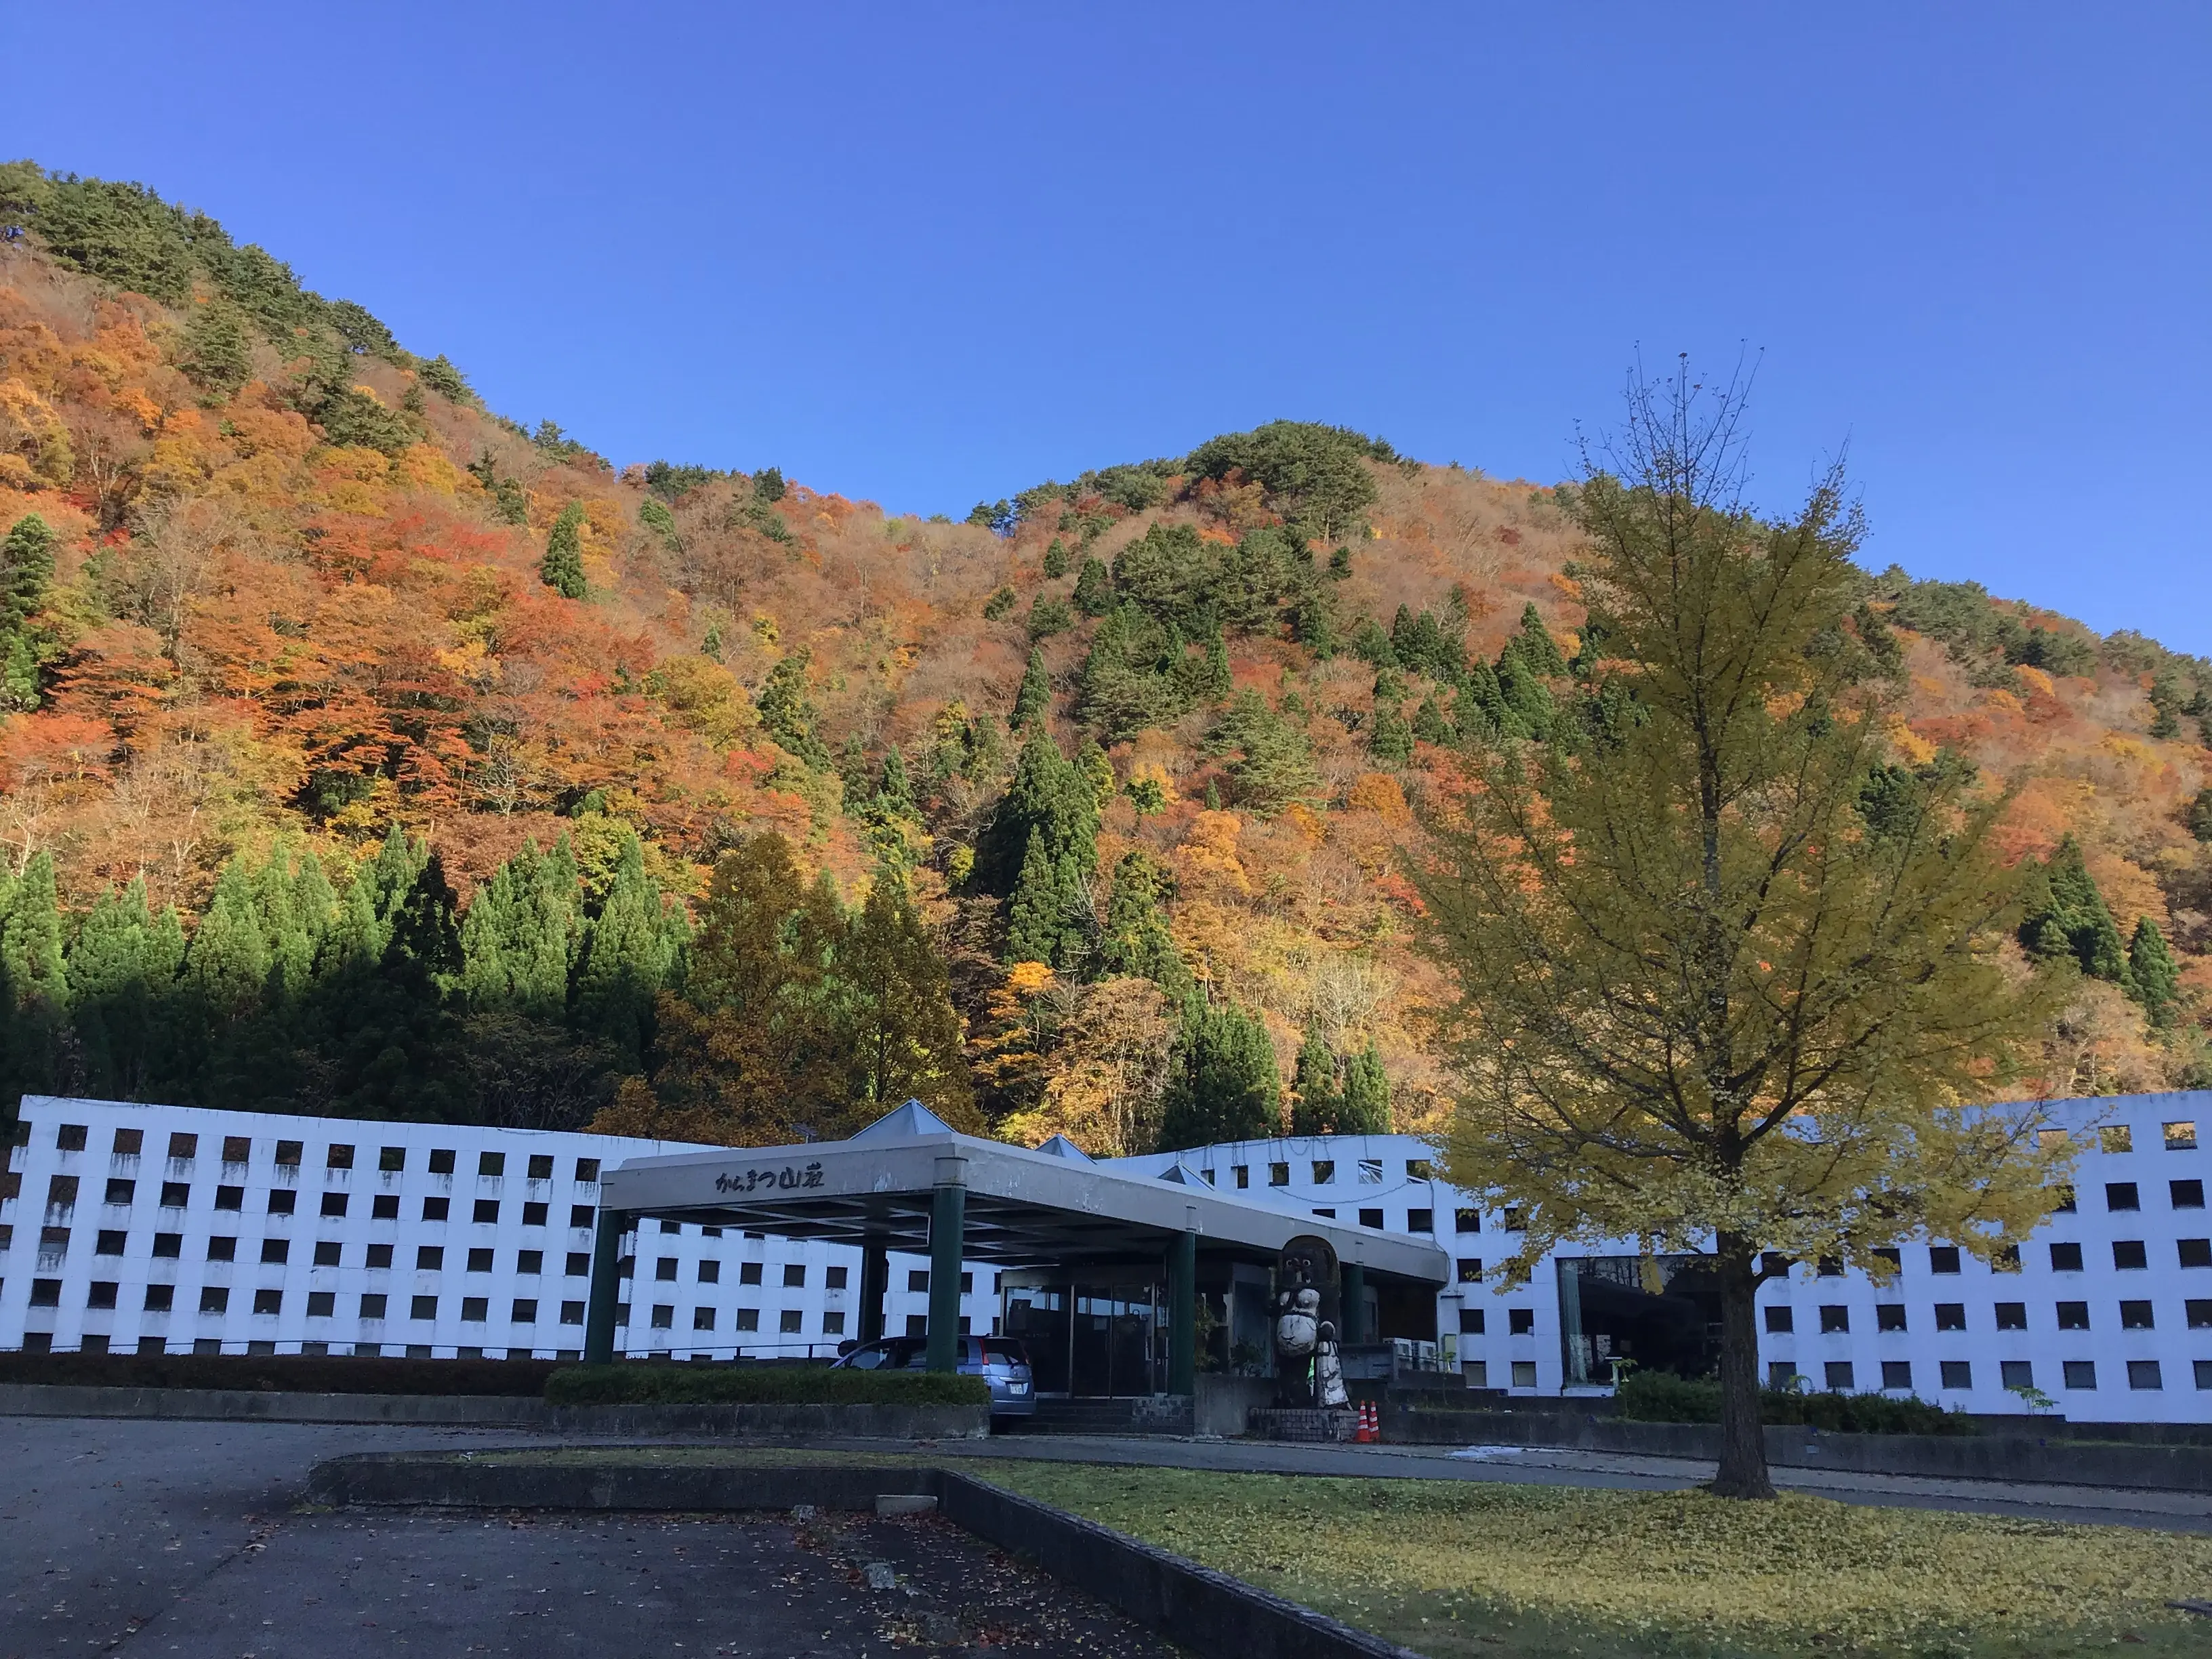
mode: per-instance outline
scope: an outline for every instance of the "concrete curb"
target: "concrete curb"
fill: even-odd
[[[888,1496],[931,1496],[949,1520],[988,1544],[1032,1560],[1052,1576],[1097,1596],[1126,1616],[1206,1659],[1419,1659],[1412,1651],[1146,1543],[956,1471],[934,1467],[720,1467],[490,1462],[471,1455],[372,1454],[331,1460],[317,1466],[309,1476],[310,1498],[330,1504],[404,1504],[442,1507],[687,1511],[787,1510],[805,1503],[824,1510],[868,1511]]]
[[[657,1404],[556,1407],[532,1396],[314,1394],[270,1391],[138,1389],[72,1385],[0,1384],[0,1415],[103,1419],[131,1418],[240,1421],[505,1427],[545,1433],[636,1436],[697,1435],[720,1438],[836,1437],[906,1440],[988,1437],[988,1407],[960,1406]]]
[[[1798,1425],[1770,1425],[1764,1431],[1769,1462],[1775,1468],[1822,1468],[1856,1474],[2202,1492],[2212,1492],[2212,1449],[2181,1445],[2092,1444],[2008,1434],[1960,1436],[1902,1436],[1824,1432]],[[1711,1461],[1719,1455],[1720,1430],[1714,1425],[1647,1423],[1609,1418],[1567,1419],[1565,1415],[1392,1408],[1384,1418],[1385,1439],[1403,1444],[1512,1444]]]

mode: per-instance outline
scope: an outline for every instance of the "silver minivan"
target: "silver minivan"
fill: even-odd
[[[1030,1417],[1036,1410],[1033,1379],[1025,1349],[1018,1340],[1005,1337],[962,1336],[957,1368],[961,1374],[982,1376],[990,1389],[990,1413],[994,1419]],[[857,1346],[834,1362],[836,1367],[865,1370],[889,1369],[926,1370],[927,1339],[920,1336],[890,1337]]]

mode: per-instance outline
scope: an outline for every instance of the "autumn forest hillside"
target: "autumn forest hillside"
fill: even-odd
[[[26,162],[1,168],[0,396],[0,1062],[7,1091],[638,1131],[741,1141],[836,1133],[913,1094],[965,1124],[1034,1143],[1056,1130],[1107,1152],[1273,1129],[1434,1125],[1449,1095],[1422,1025],[1442,988],[1407,944],[1421,814],[1473,746],[1559,741],[1626,715],[1589,688],[1604,641],[1579,602],[1575,490],[1422,464],[1346,429],[1285,422],[1019,491],[957,522],[899,514],[759,465],[612,465],[546,421],[528,428],[488,409],[445,356],[417,356],[362,307],[310,294],[278,260],[138,187],[48,175]],[[2020,950],[2075,957],[2081,977],[2026,1086],[2075,1093],[2198,1081],[2212,970],[2212,665],[1962,586],[1869,576],[1844,646],[1907,689],[1889,776],[1960,763],[2021,781],[2003,834],[2035,876]]]

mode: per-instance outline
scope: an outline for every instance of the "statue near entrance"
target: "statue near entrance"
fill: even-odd
[[[1332,1409],[1348,1404],[1339,1356],[1338,1259],[1327,1240],[1310,1235],[1294,1237],[1279,1251],[1276,1272],[1276,1316],[1274,1338],[1278,1408]]]

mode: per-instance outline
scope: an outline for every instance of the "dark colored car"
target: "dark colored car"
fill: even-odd
[[[1033,1416],[1036,1406],[1032,1373],[1024,1348],[1018,1340],[999,1337],[961,1336],[957,1369],[961,1374],[982,1376],[991,1391],[990,1412],[995,1419]],[[927,1369],[927,1338],[909,1336],[886,1338],[856,1347],[835,1362],[837,1367],[860,1369]]]

